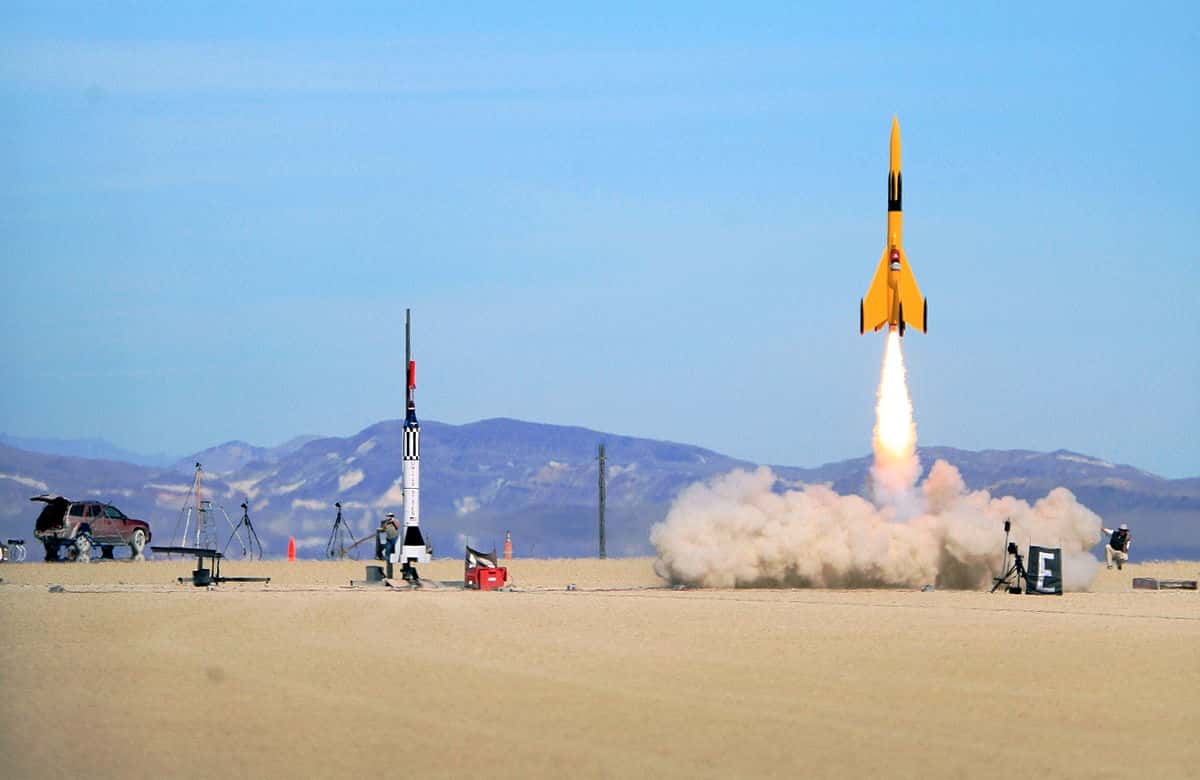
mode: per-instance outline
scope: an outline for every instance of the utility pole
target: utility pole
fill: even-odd
[[[599,559],[606,559],[605,515],[606,503],[606,464],[605,445],[601,443],[598,450],[599,475],[598,480],[599,497],[598,508],[599,554]]]

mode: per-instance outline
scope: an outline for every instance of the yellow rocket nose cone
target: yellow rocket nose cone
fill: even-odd
[[[890,141],[890,170],[898,172],[901,168],[901,144],[898,117],[894,116],[891,128]]]

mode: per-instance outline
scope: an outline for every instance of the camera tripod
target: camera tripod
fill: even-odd
[[[337,513],[328,543],[325,552],[327,558],[345,559],[356,546],[352,531],[342,515],[342,508],[340,502],[335,502]]]
[[[1003,564],[1006,568],[1004,574],[994,578],[994,584],[990,591],[994,593],[1003,585],[1009,594],[1022,594],[1022,585],[1026,580],[1026,571],[1023,558],[1019,551],[1016,543],[1008,541],[1012,521],[1006,520],[1004,524],[1006,546]],[[1008,559],[1009,555],[1013,556],[1013,564],[1008,567]]]
[[[244,526],[246,530],[246,542],[243,546],[243,555],[252,559],[256,556],[260,561],[263,557],[263,547],[248,515],[247,503],[243,502],[240,506],[243,510],[243,515],[238,524],[234,526],[233,531],[222,553],[227,551],[229,546],[235,538],[239,538],[238,531]]]

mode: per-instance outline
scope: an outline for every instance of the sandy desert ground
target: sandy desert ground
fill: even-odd
[[[944,591],[674,590],[661,587],[647,558],[615,560],[517,560],[510,565],[515,592],[479,593],[444,587],[413,592],[345,587],[363,576],[363,562],[229,562],[224,574],[269,574],[271,585],[227,585],[209,591],[173,582],[190,571],[191,561],[0,565],[0,685],[0,769],[5,777],[340,777],[793,776],[910,777],[1195,777],[1200,770],[1196,720],[1200,713],[1200,592],[1131,591],[1132,576],[1200,578],[1200,563],[1144,564],[1101,573],[1093,592],[1046,597]],[[445,560],[423,568],[426,579],[459,579],[462,561]]]

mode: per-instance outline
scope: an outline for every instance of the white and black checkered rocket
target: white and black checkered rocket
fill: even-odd
[[[415,362],[412,358],[411,345],[411,311],[406,309],[406,414],[403,432],[403,466],[402,470],[404,517],[401,543],[397,546],[393,561],[407,565],[418,562],[428,562],[431,556],[419,527],[420,521],[420,426],[415,409]]]
[[[406,414],[404,426],[403,457],[403,496],[405,525],[419,525],[420,441],[420,426],[415,409],[415,362],[412,358],[411,349],[411,311],[406,309]]]

